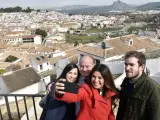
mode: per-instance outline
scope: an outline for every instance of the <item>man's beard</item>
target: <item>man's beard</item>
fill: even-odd
[[[139,74],[139,71],[135,76],[129,77],[125,76],[127,77],[125,78],[134,79],[138,78]]]

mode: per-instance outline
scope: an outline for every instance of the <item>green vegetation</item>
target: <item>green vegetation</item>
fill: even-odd
[[[13,62],[17,60],[18,58],[14,56],[10,55],[6,58],[5,62]]]
[[[94,43],[102,41],[104,38],[103,36],[84,36],[80,35],[82,36],[78,35],[73,35],[66,33],[66,42],[69,43],[75,43],[73,44],[77,43],[75,44],[78,45],[80,43],[84,44],[92,42],[96,42]],[[75,42],[76,40],[78,42]]]
[[[129,33],[132,33],[132,31],[137,31],[141,30],[152,29],[157,27],[157,24],[146,24],[148,25],[144,25],[143,27],[130,27],[128,30]]]
[[[75,47],[79,45],[78,41],[75,41],[74,44]]]
[[[0,69],[0,75],[1,75],[6,72],[5,69]]]
[[[120,28],[106,28],[100,29],[96,28],[92,28],[87,30],[86,29],[86,33],[91,33],[104,32],[116,31],[122,29]]]
[[[18,6],[16,7],[12,7],[4,8],[0,8],[0,12],[25,12],[29,13],[35,9],[30,9],[30,7],[25,8],[27,9],[22,9],[22,8]]]

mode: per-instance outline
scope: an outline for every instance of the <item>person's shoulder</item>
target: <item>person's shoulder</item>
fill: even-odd
[[[90,88],[90,86],[88,84],[84,83],[85,84],[81,84],[80,87],[81,88],[91,89]]]
[[[89,94],[93,94],[92,93],[90,86],[87,84],[85,83],[80,85],[80,89],[84,90],[85,91]]]
[[[147,81],[147,82],[145,86],[149,88],[148,89],[152,90],[156,89],[160,89],[160,85],[154,80],[150,77],[148,75],[146,79]]]
[[[147,80],[148,85],[155,86],[159,85],[156,81],[151,78],[152,77],[147,76],[146,80]]]

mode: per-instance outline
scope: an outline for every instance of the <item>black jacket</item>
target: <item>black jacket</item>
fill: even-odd
[[[154,81],[144,73],[142,75],[137,81],[134,85],[133,90],[134,91],[131,91],[128,97],[125,97],[126,90],[128,90],[127,85],[128,87],[129,81],[126,77],[124,80],[121,86],[120,99],[120,101],[117,116],[116,120],[160,120],[160,85]]]
[[[53,84],[52,87],[51,91],[47,97],[47,99],[45,100],[47,100],[42,112],[41,117],[40,115],[40,120],[76,120],[75,109],[75,104],[77,103],[67,103],[63,101],[56,100],[54,96],[54,94],[55,88]]]

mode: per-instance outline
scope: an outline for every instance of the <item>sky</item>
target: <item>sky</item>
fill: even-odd
[[[19,6],[24,8],[29,7],[41,8],[52,7],[57,7],[69,5],[90,5],[94,6],[99,5],[111,5],[114,1],[118,1],[116,0],[0,0],[0,7],[4,8],[7,7],[14,7]],[[126,3],[129,4],[134,4],[138,5],[143,4],[150,2],[160,2],[160,0],[121,0],[121,1]]]

